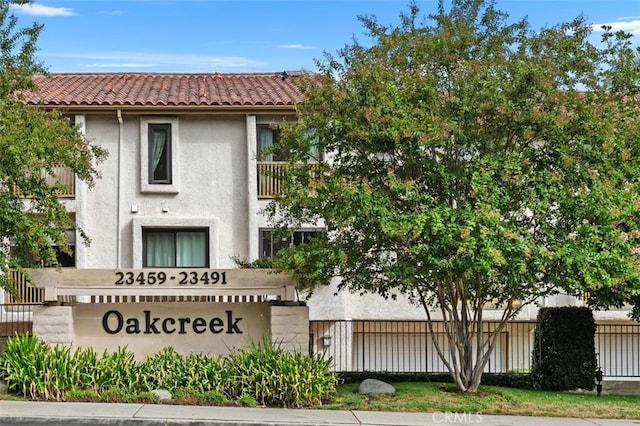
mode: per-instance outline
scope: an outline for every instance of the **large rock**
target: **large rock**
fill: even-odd
[[[155,395],[156,395],[161,403],[169,403],[173,402],[172,395],[168,390],[162,389],[157,389],[150,391]]]
[[[393,386],[385,382],[375,379],[366,379],[358,386],[358,393],[363,394],[395,394],[396,390]]]

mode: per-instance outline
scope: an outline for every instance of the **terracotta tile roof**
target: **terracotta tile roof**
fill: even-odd
[[[300,76],[283,73],[204,73],[198,74],[170,73],[54,73],[47,76],[37,75],[33,77],[39,91],[28,95],[26,101],[31,104],[36,104],[42,101],[51,106],[117,107],[207,107],[240,106],[250,107],[265,106],[292,106],[303,99],[296,83]]]

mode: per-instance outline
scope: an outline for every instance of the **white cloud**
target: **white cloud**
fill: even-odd
[[[157,67],[160,64],[150,63],[90,63],[83,66],[89,68],[94,68],[98,69],[102,68],[109,69],[123,68],[142,69]]]
[[[57,7],[53,7],[32,3],[34,4],[16,5],[12,5],[11,8],[25,14],[39,16],[70,16],[74,15],[73,9],[69,8]]]
[[[100,9],[99,14],[104,15],[118,16],[127,14],[125,13],[127,12],[120,10],[101,10]]]
[[[306,46],[302,44],[289,44],[287,45],[281,45],[278,47],[285,49],[310,49],[313,47],[309,46]]]
[[[632,19],[634,20],[612,22],[608,23],[593,24],[591,28],[595,31],[602,31],[602,26],[610,26],[613,31],[617,31],[622,30],[629,33],[636,35],[640,35],[640,19]]]
[[[232,69],[255,67],[263,67],[264,63],[247,58],[241,57],[188,55],[157,53],[117,52],[89,53],[43,53],[39,54],[44,60],[44,57],[62,59],[68,59],[82,61],[76,65],[81,67],[90,68],[139,68],[162,67],[182,68],[187,67],[207,70]]]

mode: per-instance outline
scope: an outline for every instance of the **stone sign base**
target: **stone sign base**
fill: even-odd
[[[33,332],[49,344],[68,345],[72,347],[93,347],[99,354],[106,350],[112,352],[125,345],[140,360],[170,346],[183,355],[198,353],[214,355],[225,355],[234,350],[248,347],[253,343],[262,343],[266,337],[285,350],[307,352],[309,345],[309,308],[296,303],[279,304],[263,303],[223,303],[165,302],[161,303],[78,303],[70,305],[37,306],[33,312]]]

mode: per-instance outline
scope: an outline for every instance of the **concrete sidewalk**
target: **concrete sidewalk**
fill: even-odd
[[[401,413],[358,411],[336,411],[335,410],[215,407],[143,404],[122,404],[54,402],[0,401],[0,426],[27,425],[53,425],[68,426],[92,425],[119,426],[183,426],[187,425],[210,426],[227,426],[231,425],[252,426],[309,426],[313,425],[354,426],[419,426],[442,425],[527,426],[598,426],[640,425],[640,420],[579,419],[512,416],[502,416],[456,413]]]

